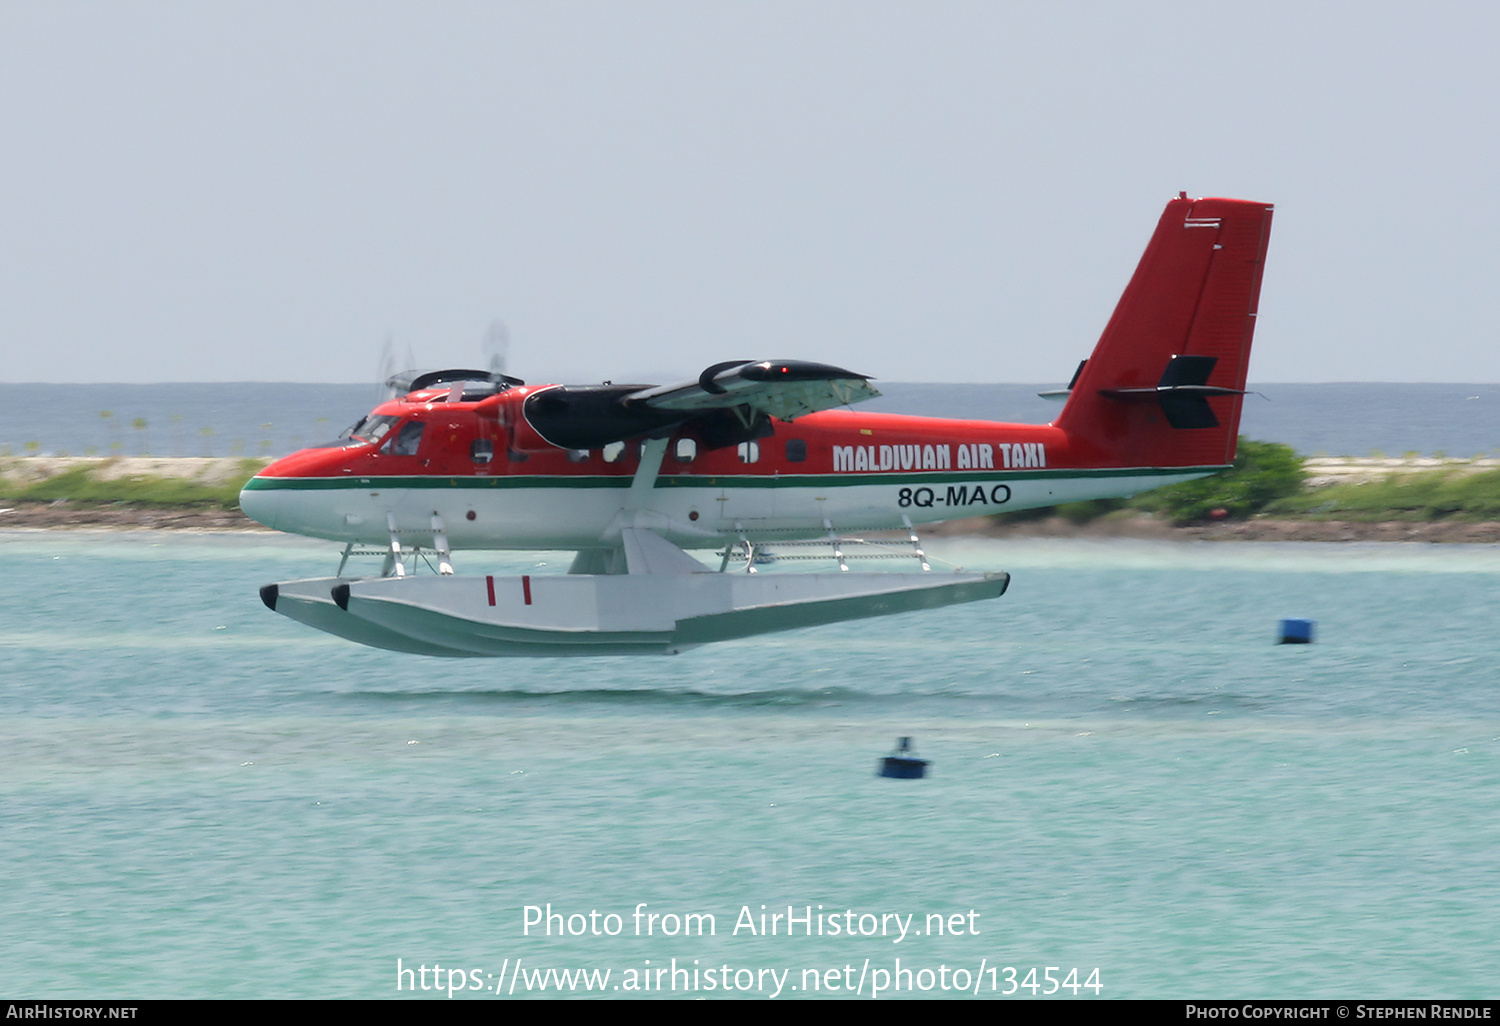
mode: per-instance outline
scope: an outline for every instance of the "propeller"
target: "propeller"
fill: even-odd
[[[489,375],[489,379],[495,386],[497,392],[509,387],[524,385],[524,381],[506,374],[511,341],[509,329],[503,321],[497,318],[490,323],[481,341],[481,348]]]
[[[388,333],[383,344],[378,371],[378,379],[381,383],[382,399],[388,400],[406,393],[401,385],[415,374],[416,361],[410,343],[406,347],[406,365],[407,370],[403,373],[397,363],[397,351],[393,336]]]
[[[493,320],[480,341],[486,369],[455,369],[422,371],[416,368],[416,362],[410,345],[406,346],[406,370],[398,369],[396,344],[389,334],[382,347],[379,375],[383,385],[383,400],[390,400],[436,384],[454,382],[489,382],[493,392],[497,393],[515,386],[523,385],[524,381],[505,373],[510,343],[509,332],[502,320]]]

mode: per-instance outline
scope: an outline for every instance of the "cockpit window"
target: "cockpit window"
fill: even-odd
[[[402,425],[393,439],[386,444],[385,448],[391,455],[400,456],[411,456],[417,453],[425,425],[423,421],[409,420]]]
[[[393,425],[400,421],[400,417],[392,415],[366,416],[344,431],[340,437],[356,443],[366,444],[378,441],[383,438]]]

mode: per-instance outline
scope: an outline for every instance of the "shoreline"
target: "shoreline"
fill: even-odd
[[[993,521],[987,518],[969,518],[918,528],[922,538],[976,537],[1001,539],[1060,538],[1205,541],[1421,542],[1429,543],[1500,544],[1500,521],[1472,522],[1446,521],[1394,521],[1372,522],[1259,518],[1177,526],[1145,516],[1111,516],[1080,524],[1058,517],[1019,521]],[[238,510],[163,508],[119,506],[73,506],[62,502],[42,503],[17,502],[0,508],[0,530],[66,531],[70,530],[244,532],[280,534],[251,520]]]
[[[14,502],[0,502],[0,530],[146,530],[250,531],[278,534],[252,520],[240,511],[214,508],[161,508],[116,505],[94,506],[73,506],[63,502]]]
[[[0,499],[0,530],[223,531],[272,533],[233,507],[239,484],[265,462],[238,458],[100,457],[38,457],[0,457],[0,480],[9,481],[13,495],[52,481],[69,483],[34,498]],[[951,521],[919,529],[922,537],[1033,538],[1070,538],[1205,541],[1423,542],[1473,544],[1500,544],[1500,520],[1330,520],[1264,516],[1177,526],[1146,513],[1120,511],[1082,524],[1060,517],[995,521],[985,517]],[[1387,481],[1436,472],[1459,478],[1500,468],[1500,459],[1461,460],[1410,455],[1397,459],[1381,457],[1313,457],[1302,460],[1309,488]]]

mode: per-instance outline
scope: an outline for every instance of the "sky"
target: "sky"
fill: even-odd
[[[387,343],[420,366],[484,366],[480,340],[498,318],[510,332],[509,372],[531,381],[683,381],[724,359],[808,358],[894,381],[1064,383],[1096,340],[1166,201],[1180,191],[1276,204],[1250,379],[1255,382],[1379,381],[1500,382],[1500,61],[1500,3],[835,1],[517,2],[96,2],[0,0],[0,381],[374,381]]]

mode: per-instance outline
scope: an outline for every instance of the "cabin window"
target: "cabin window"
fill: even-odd
[[[789,439],[786,443],[786,459],[790,462],[804,462],[807,458],[807,443],[801,439]]]
[[[417,453],[425,426],[425,422],[410,420],[403,424],[393,439],[385,447],[391,456],[411,456]]]
[[[614,463],[619,461],[623,456],[627,447],[624,442],[617,441],[609,443],[604,446],[602,451],[603,457],[606,463]]]
[[[585,462],[589,459],[590,451],[586,449],[571,449],[567,451],[567,458],[570,462],[577,463]]]
[[[738,444],[737,449],[741,461],[746,464],[753,464],[759,461],[760,455],[760,450],[759,443],[755,441],[747,441]]]
[[[691,463],[696,458],[697,442],[691,438],[680,438],[675,442],[674,455],[678,462],[685,463]]]
[[[481,438],[473,441],[470,446],[471,460],[475,463],[488,463],[492,461],[494,454],[494,444],[492,440]]]

